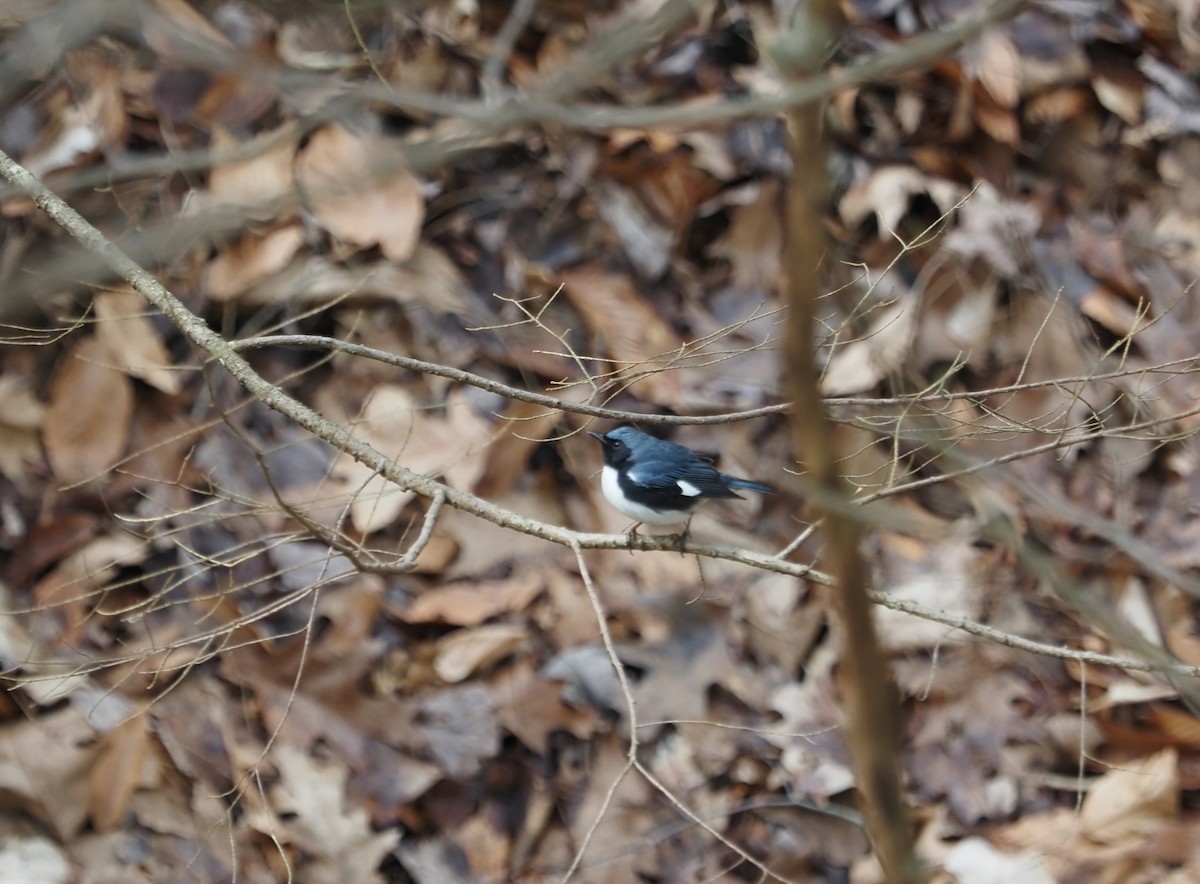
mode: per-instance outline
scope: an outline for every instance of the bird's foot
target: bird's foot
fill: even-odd
[[[675,547],[682,558],[685,554],[685,547],[690,535],[690,525],[691,519],[689,518],[685,524],[683,529],[679,534],[675,535]]]
[[[626,531],[627,543],[627,548],[632,555],[634,547],[634,540],[635,536],[638,536],[638,529],[642,523],[640,522],[636,522]]]

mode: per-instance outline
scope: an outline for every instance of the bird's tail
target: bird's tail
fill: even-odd
[[[769,494],[777,493],[777,489],[771,485],[739,478],[726,474],[721,474],[729,488],[748,490],[760,493]]]

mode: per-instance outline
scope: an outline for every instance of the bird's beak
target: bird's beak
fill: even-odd
[[[588,435],[589,435],[598,440],[602,445],[606,443],[606,439],[604,435],[599,433],[588,431]]]

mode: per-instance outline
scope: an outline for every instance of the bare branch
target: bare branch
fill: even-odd
[[[848,741],[857,787],[873,849],[888,882],[917,882],[924,877],[914,851],[912,824],[905,806],[899,761],[902,743],[898,695],[874,628],[868,588],[869,575],[861,549],[862,521],[827,501],[852,498],[851,488],[839,472],[833,425],[825,415],[820,394],[820,381],[812,345],[816,338],[819,272],[828,247],[822,226],[828,185],[822,101],[814,100],[791,109],[788,115],[788,142],[792,165],[785,211],[786,315],[783,382],[791,403],[792,438],[811,482],[820,493],[809,500],[821,514],[835,583],[833,597],[840,624]],[[794,19],[772,48],[777,60],[793,78],[808,77],[824,65],[828,46],[836,39],[843,22],[835,0],[812,0],[794,14]]]

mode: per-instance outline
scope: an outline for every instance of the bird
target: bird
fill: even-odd
[[[640,525],[667,526],[688,523],[696,506],[705,499],[742,497],[735,490],[747,490],[765,494],[774,494],[778,490],[769,484],[740,478],[718,471],[708,459],[687,447],[653,437],[630,426],[621,426],[604,434],[588,432],[601,443],[604,463],[601,476],[601,490],[610,505],[636,522],[630,530],[631,540]]]

